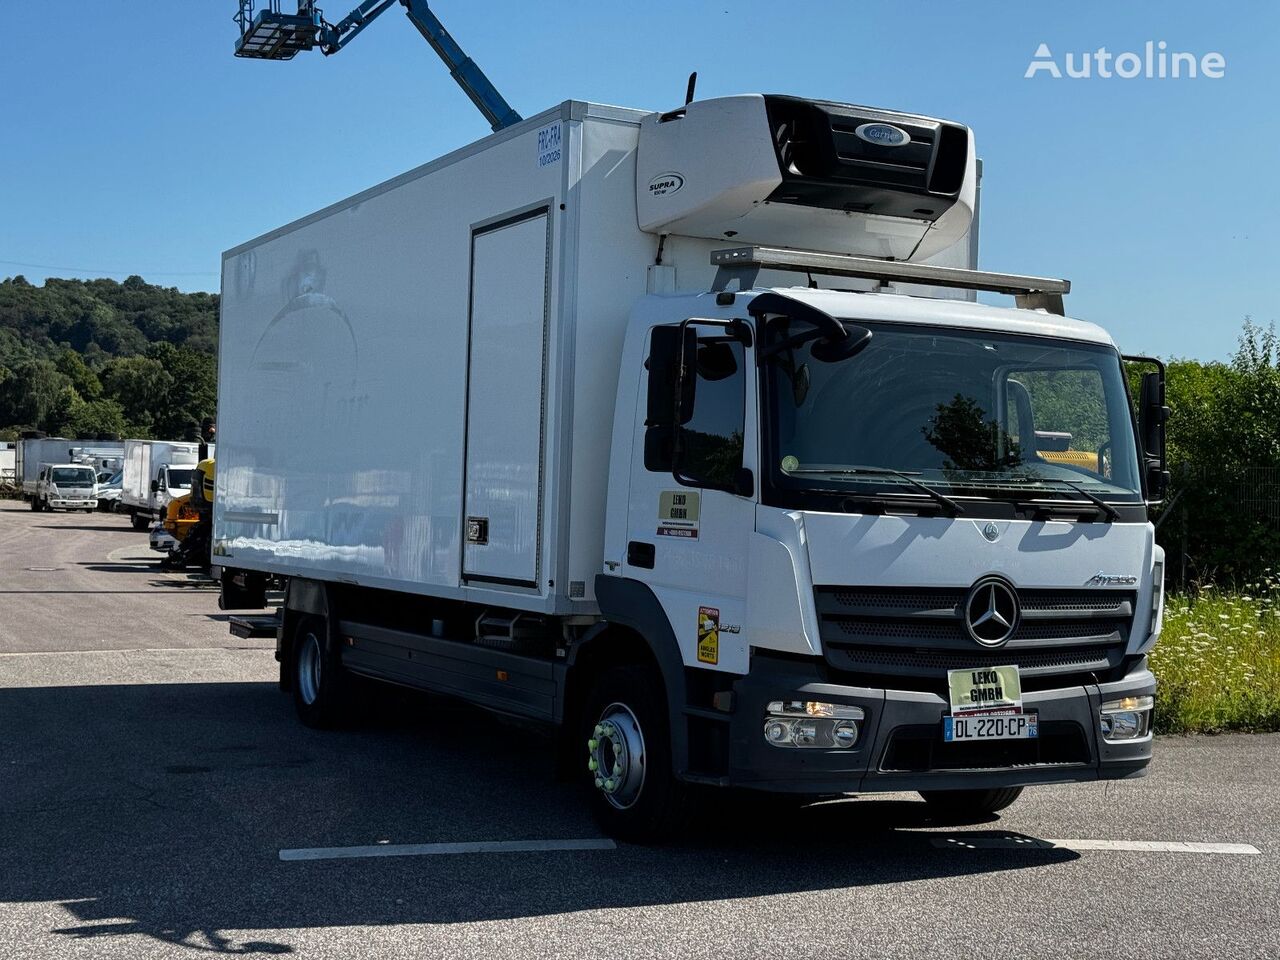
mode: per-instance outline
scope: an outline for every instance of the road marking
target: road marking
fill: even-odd
[[[382,844],[363,846],[280,849],[279,860],[286,861],[464,854],[602,850],[616,850],[615,841],[604,838],[588,838],[585,839],[457,842],[414,844]]]
[[[1044,839],[1026,836],[992,837],[962,836],[933,837],[932,844],[940,849],[963,850],[1056,849],[1079,851],[1150,852],[1167,853],[1247,855],[1260,855],[1261,851],[1249,844],[1239,843],[1167,841],[1076,839]]]
[[[165,653],[188,653],[214,651],[236,651],[265,652],[271,649],[268,645],[248,647],[236,644],[199,647],[159,648],[140,647],[130,648],[112,648],[77,650],[15,651],[0,651],[0,658],[9,657],[30,657],[75,656],[90,654],[110,655],[142,653],[146,654]]]

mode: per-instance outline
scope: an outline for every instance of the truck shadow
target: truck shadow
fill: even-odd
[[[314,732],[297,724],[288,698],[269,683],[193,683],[0,689],[0,714],[12,735],[0,742],[0,768],[13,774],[0,796],[0,816],[11,839],[0,847],[0,902],[47,905],[52,936],[76,939],[143,938],[209,953],[293,953],[291,938],[257,939],[252,931],[402,924],[447,924],[542,916],[580,911],[840,890],[856,900],[859,889],[922,879],[956,878],[1064,862],[1077,856],[1059,849],[936,850],[923,802],[851,800],[805,807],[721,796],[703,806],[685,839],[662,848],[621,845],[615,850],[281,862],[280,849],[390,843],[599,837],[576,786],[554,779],[554,746],[547,736],[460,705],[398,692],[379,697],[360,723],[342,731]],[[240,941],[223,931],[248,931]]]

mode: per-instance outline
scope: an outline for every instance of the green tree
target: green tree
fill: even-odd
[[[161,362],[152,358],[138,356],[111,359],[103,368],[101,378],[105,397],[117,402],[121,407],[128,425],[127,432],[132,436],[146,438],[154,437],[156,424],[169,400],[169,394],[174,384],[174,379]]]
[[[58,371],[68,378],[72,386],[81,398],[88,400],[95,399],[101,395],[102,387],[98,377],[86,364],[80,353],[69,348],[64,349],[55,364]]]

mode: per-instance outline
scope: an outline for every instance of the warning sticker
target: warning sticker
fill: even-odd
[[[699,662],[714,664],[718,663],[718,652],[720,625],[720,612],[718,608],[700,606],[698,610],[697,629],[697,658]]]
[[[697,539],[699,530],[700,494],[696,491],[661,491],[660,496],[658,524],[656,532],[658,536],[692,539]]]

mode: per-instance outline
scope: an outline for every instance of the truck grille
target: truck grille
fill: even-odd
[[[1070,685],[1117,671],[1123,664],[1136,598],[1132,591],[1090,590],[1020,590],[1021,620],[1012,638],[999,649],[985,649],[971,639],[963,621],[964,588],[904,588],[820,586],[815,589],[821,638],[827,663],[843,672],[858,674],[862,681],[892,688],[945,692],[945,671],[1015,663],[1021,667],[1025,690]]]

